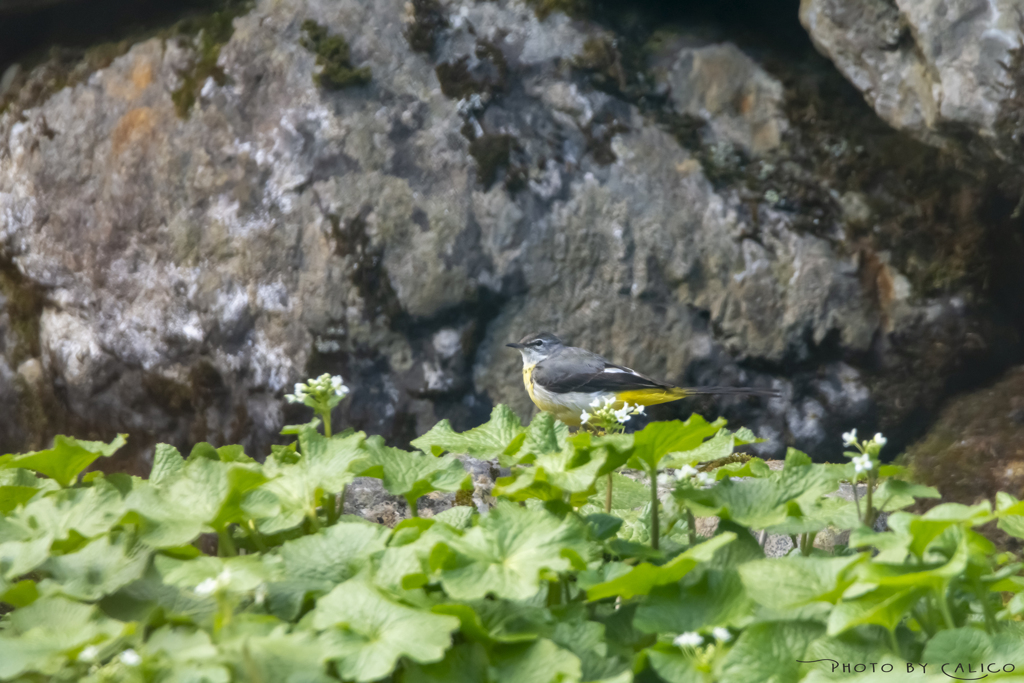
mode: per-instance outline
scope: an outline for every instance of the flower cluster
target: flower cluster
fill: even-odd
[[[876,433],[871,440],[858,440],[856,428],[843,434],[843,441],[845,445],[856,449],[856,451],[848,451],[844,454],[851,458],[854,465],[856,474],[867,473],[874,469],[877,463],[878,456],[883,446],[887,443],[887,439],[880,433]]]
[[[691,479],[698,486],[708,486],[714,483],[714,477],[706,472],[699,471],[691,465],[684,465],[676,471],[676,478],[679,480],[687,480]]]
[[[342,377],[338,375],[332,376],[326,373],[317,378],[309,380],[305,383],[295,383],[294,388],[294,393],[284,396],[289,403],[302,403],[311,407],[318,407],[312,403],[328,402],[333,400],[334,406],[349,393],[349,389],[344,383]]]
[[[194,590],[194,593],[201,596],[205,596],[220,592],[230,585],[231,574],[230,569],[226,568],[215,578],[208,578],[199,583]]]
[[[594,426],[600,428],[609,433],[622,431],[623,425],[635,415],[642,415],[645,409],[644,405],[636,404],[622,403],[620,408],[615,408],[620,402],[613,396],[602,398],[597,398],[589,405],[594,409],[592,413],[583,410],[580,417],[581,424]]]
[[[681,648],[695,648],[704,644],[704,636],[696,632],[685,632],[676,637],[673,641],[673,644]],[[716,642],[721,643],[729,642],[732,638],[732,633],[726,627],[716,627],[712,629],[712,636]]]

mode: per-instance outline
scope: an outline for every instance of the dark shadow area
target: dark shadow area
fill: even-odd
[[[83,51],[100,43],[115,42],[146,34],[188,18],[205,14],[224,5],[223,0],[81,0],[48,6],[40,10],[0,16],[0,74],[11,64],[19,62],[26,68],[46,59],[52,49]]]

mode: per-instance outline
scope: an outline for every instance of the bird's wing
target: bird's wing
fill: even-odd
[[[548,391],[557,394],[573,392],[617,392],[656,388],[663,389],[669,386],[642,375],[628,368],[610,363],[602,357],[589,351],[573,347],[567,347],[538,363],[533,373],[533,381]]]

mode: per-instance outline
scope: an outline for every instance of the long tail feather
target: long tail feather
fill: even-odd
[[[781,395],[779,391],[770,389],[747,387],[712,386],[708,387],[697,387],[677,388],[681,392],[685,392],[685,396],[694,395],[748,395],[770,397],[778,397]]]

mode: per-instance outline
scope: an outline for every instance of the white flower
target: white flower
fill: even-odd
[[[675,480],[668,472],[662,472],[657,475],[657,482],[659,486],[669,486],[673,484]]]
[[[870,455],[866,453],[860,456],[854,457],[852,461],[855,466],[855,472],[859,474],[859,473],[873,469],[873,463]]]
[[[638,404],[634,407],[634,414],[640,415],[644,414],[645,406]]]
[[[673,644],[680,648],[687,647],[699,647],[703,642],[703,638],[699,633],[693,632],[687,632],[679,635],[673,640]]]
[[[304,397],[306,392],[307,386],[303,383],[296,383],[294,386],[294,394],[298,397]]]
[[[84,648],[79,654],[77,659],[81,661],[92,661],[96,659],[100,651],[99,647],[95,645],[91,645]]]
[[[231,576],[230,569],[226,568],[215,578],[207,578],[197,585],[193,592],[201,596],[209,595],[224,589],[230,584]]]
[[[698,472],[695,476],[695,480],[698,485],[703,486],[708,486],[714,483],[713,477],[706,472]]]
[[[142,661],[141,656],[133,649],[127,649],[120,653],[119,658],[121,662],[127,666],[138,666]]]
[[[620,409],[614,412],[614,417],[620,424],[624,424],[631,419],[631,408],[628,403]]]
[[[598,408],[601,406],[601,398],[599,397],[593,400],[590,404],[591,407]]]
[[[590,419],[592,417],[591,414],[584,410],[581,414],[580,417],[581,424],[586,424]]]
[[[873,439],[873,443],[877,444],[880,447],[884,446],[887,442],[887,439],[880,433],[876,433]]]
[[[349,392],[349,388],[343,383],[343,377],[336,375],[331,378],[331,386],[333,391],[336,395],[344,397]]]
[[[845,445],[850,446],[856,445],[857,441],[857,429],[853,429],[849,432],[843,433],[842,437]]]
[[[732,635],[730,631],[726,628],[722,627],[716,627],[711,630],[713,635],[716,640],[723,643],[728,642],[732,639]]]
[[[256,605],[263,605],[265,602],[268,595],[268,591],[266,583],[261,583],[256,589],[254,595],[254,601]]]
[[[687,464],[679,468],[676,473],[676,478],[681,479],[688,478],[694,475],[699,471],[691,465]]]

